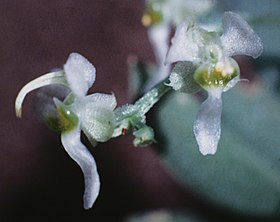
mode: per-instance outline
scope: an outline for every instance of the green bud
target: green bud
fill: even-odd
[[[145,127],[141,128],[133,133],[133,134],[135,137],[134,141],[133,142],[134,146],[146,146],[154,142],[155,142],[154,136],[154,132],[152,128],[148,126],[143,126]]]

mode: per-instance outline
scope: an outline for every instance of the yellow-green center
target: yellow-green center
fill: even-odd
[[[57,107],[58,121],[58,127],[61,132],[67,132],[71,131],[75,128],[77,127],[79,120],[78,116],[73,112],[65,107],[61,106],[59,107]]]
[[[202,87],[206,89],[213,87],[220,87],[224,88],[231,80],[240,74],[240,72],[238,64],[233,59],[229,58],[227,62],[223,63],[224,62],[219,62],[214,64],[212,63],[203,64],[198,67],[194,74],[194,78],[197,83]]]

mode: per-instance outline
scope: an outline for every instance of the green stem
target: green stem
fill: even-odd
[[[158,84],[153,88],[145,94],[145,95],[135,102],[135,106],[137,107],[138,114],[143,115],[145,115],[161,98],[163,96],[172,89],[171,87],[166,85],[166,80],[164,80]]]
[[[122,130],[130,128],[132,123],[132,128],[135,129],[139,129],[145,126],[145,115],[163,96],[172,89],[171,87],[166,85],[165,80],[158,84],[153,88],[136,101],[134,105],[127,105],[120,107],[117,109],[115,111],[117,126],[117,127],[114,132],[112,137],[116,137],[121,135],[123,134]]]

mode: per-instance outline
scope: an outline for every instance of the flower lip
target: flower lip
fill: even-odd
[[[193,129],[201,154],[206,155],[210,154],[212,155],[216,153],[219,140],[220,140],[221,130],[221,124],[222,102],[221,96],[222,94],[222,88],[217,88],[208,91],[208,97],[202,104],[199,110],[196,120],[194,124]]]
[[[93,157],[86,147],[82,144],[80,139],[81,133],[79,128],[75,128],[73,131],[61,134],[61,141],[66,151],[69,155],[80,167],[83,173],[84,177],[84,193],[83,197],[84,201],[84,209],[90,209],[93,205],[97,198],[99,194],[100,186],[100,181],[95,161]]]

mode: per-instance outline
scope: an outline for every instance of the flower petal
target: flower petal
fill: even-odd
[[[67,84],[64,73],[63,71],[59,71],[55,72],[52,72],[39,77],[31,81],[24,86],[19,92],[15,101],[15,108],[17,118],[22,116],[22,104],[26,95],[30,92],[34,90],[47,85],[56,84],[60,84],[68,86],[67,85]]]
[[[85,99],[81,100],[75,104],[75,109],[78,114],[81,121],[81,126],[83,131],[91,142],[97,141],[98,142],[105,142],[111,138],[115,128],[115,116],[113,111],[117,104],[115,96],[113,95],[98,93],[96,93],[85,97]]]
[[[64,66],[65,73],[69,86],[74,93],[79,96],[85,96],[87,92],[94,82],[96,77],[96,70],[94,66],[84,57],[81,55],[77,53],[71,53],[65,65]]]
[[[61,136],[61,140],[63,145],[65,149],[69,155],[80,167],[83,173],[84,177],[84,181],[85,187],[83,199],[84,201],[84,208],[87,209],[91,208],[97,197],[99,193],[100,187],[100,183],[99,176],[97,170],[95,161],[93,157],[86,147],[81,143],[80,138],[80,130],[81,129],[77,128],[71,132],[63,133]]]
[[[255,58],[259,57],[263,50],[263,46],[262,42],[260,38],[243,18],[236,14],[232,12],[225,12],[223,19],[223,28],[224,32],[221,38],[222,44],[225,51],[229,56],[240,55],[244,55],[251,56]]]
[[[222,102],[221,97],[222,89],[216,90],[214,91],[210,91],[207,99],[202,103],[196,120],[194,124],[193,130],[198,144],[200,152],[204,155],[211,154],[216,154],[217,147],[220,137],[221,132],[221,128],[220,123],[221,125]]]
[[[195,62],[199,60],[200,60],[199,55],[199,50],[198,43],[199,39],[195,38],[198,36],[193,36],[192,21],[190,20],[186,20],[186,21],[179,25],[175,33],[175,36],[172,38],[171,43],[172,43],[166,57],[165,64],[171,63],[179,61],[186,61]]]

